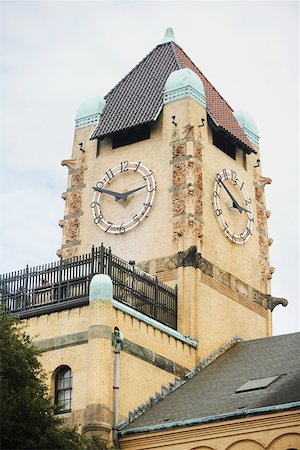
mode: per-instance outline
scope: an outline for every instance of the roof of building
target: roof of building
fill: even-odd
[[[163,104],[163,94],[166,81],[172,72],[179,69],[189,68],[198,75],[204,86],[208,113],[212,116],[216,124],[235,138],[249,152],[254,151],[253,146],[244,133],[233,114],[233,110],[180,47],[172,40],[171,40],[158,45],[122,79],[105,97],[106,106],[97,126],[90,139],[99,138],[123,130],[155,121],[161,111]]]
[[[122,429],[121,434],[128,434],[145,431],[155,425],[155,429],[166,428],[166,424],[181,426],[187,425],[187,423],[205,422],[205,419],[214,420],[242,415],[246,410],[248,415],[261,410],[268,411],[282,409],[293,406],[296,402],[300,402],[300,333],[277,336],[241,342],[231,347],[203,369],[194,370],[192,377],[187,376],[188,380],[180,385],[155,404],[146,408],[140,416],[133,420]]]

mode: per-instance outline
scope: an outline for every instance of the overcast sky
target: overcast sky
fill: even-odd
[[[274,334],[299,331],[299,61],[299,3],[295,1],[135,1],[2,1],[1,6],[1,143],[1,217],[0,230],[2,247],[0,273],[57,260],[56,250],[60,248],[61,232],[57,222],[63,217],[64,202],[60,197],[66,186],[67,170],[60,165],[61,160],[70,157],[74,130],[74,118],[78,106],[86,98],[98,94],[103,96],[160,41],[167,26],[173,27],[177,42],[233,108],[246,110],[255,120],[259,128],[263,175],[273,179],[272,185],[266,187],[267,207],[272,213],[269,223],[269,234],[274,240],[271,250],[271,265],[276,268],[272,282],[272,295],[288,298],[290,305],[286,308],[279,306],[274,311]]]

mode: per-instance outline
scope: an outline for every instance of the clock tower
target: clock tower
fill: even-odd
[[[74,142],[71,158],[61,161],[68,170],[67,190],[61,195],[65,202],[65,214],[59,224],[62,228],[62,245],[57,254],[64,260],[89,252],[93,246],[111,247],[113,253],[126,260],[134,261],[139,268],[172,287],[178,286],[178,331],[199,341],[198,358],[205,357],[236,334],[247,340],[271,335],[271,311],[280,300],[271,297],[270,282],[274,268],[270,267],[268,250],[273,240],[268,237],[267,220],[270,215],[265,203],[265,186],[272,181],[261,174],[258,130],[254,121],[245,112],[233,110],[176,42],[172,30],[168,29],[162,41],[103,98],[97,98],[86,101],[79,107],[76,118]]]

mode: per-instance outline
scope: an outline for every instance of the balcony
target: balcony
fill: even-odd
[[[131,307],[172,328],[177,330],[177,288],[173,289],[163,283],[159,282],[157,278],[143,272],[134,266],[112,254],[111,250],[102,245],[97,248],[92,247],[91,253],[67,260],[63,260],[32,268],[27,267],[16,272],[0,275],[0,298],[3,311],[16,314],[23,319],[77,307],[88,305],[89,301],[89,284],[94,274],[100,273],[109,275],[112,280],[114,292],[114,299]]]

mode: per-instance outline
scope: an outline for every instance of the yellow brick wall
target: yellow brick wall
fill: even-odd
[[[92,336],[91,331],[98,325],[102,325],[113,331],[114,327],[118,326],[126,340],[144,348],[185,368],[192,369],[196,363],[196,350],[190,346],[173,337],[118,310],[112,308],[111,302],[94,301],[88,306],[32,318],[23,321],[28,332],[38,344],[48,345],[53,347],[41,354],[41,361],[45,370],[50,393],[54,396],[54,374],[56,369],[63,365],[69,366],[73,373],[72,412],[62,415],[69,423],[83,426],[86,422],[86,406],[91,405],[106,405],[109,411],[113,411],[113,374],[114,350],[111,340],[102,337]],[[128,353],[121,351],[120,382],[120,405],[119,416],[120,420],[126,417],[129,411],[146,402],[155,392],[160,391],[162,384],[166,385],[175,379],[176,375]],[[71,335],[75,335],[82,340],[78,345],[73,340],[72,345],[66,338]],[[59,342],[60,348],[53,348]]]

